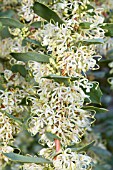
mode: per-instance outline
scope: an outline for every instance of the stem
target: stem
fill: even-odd
[[[61,147],[60,142],[60,140],[59,139],[55,139],[54,142],[55,142],[56,152],[57,154],[59,152]],[[54,157],[54,160],[58,159],[57,158],[57,157],[58,156]]]
[[[60,140],[59,139],[55,139],[56,152],[59,152],[60,150]]]

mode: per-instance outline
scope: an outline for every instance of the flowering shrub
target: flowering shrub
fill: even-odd
[[[13,1],[7,1],[3,0],[1,3],[2,15],[0,18],[0,30],[1,34],[0,43],[0,58],[1,63],[0,78],[1,82],[0,87],[0,117],[1,121],[0,125],[1,137],[1,164],[10,160],[20,162],[20,169],[27,169],[58,170],[62,169],[73,170],[90,170],[93,166],[93,159],[87,155],[85,151],[95,143],[93,142],[84,146],[82,143],[82,138],[85,133],[90,127],[95,120],[94,116],[96,112],[100,111],[105,113],[106,109],[95,107],[92,104],[100,104],[102,93],[99,87],[99,83],[95,81],[89,81],[87,74],[89,70],[96,70],[99,68],[98,61],[102,58],[97,52],[97,44],[103,44],[104,42],[105,34],[109,32],[108,25],[103,24],[104,20],[103,16],[101,15],[102,9],[96,8],[87,0],[73,0],[35,1],[31,0]],[[37,141],[37,145],[41,144],[41,148],[36,155],[32,154],[28,155],[17,154],[13,152],[15,145],[14,145],[16,136],[22,131],[27,130],[32,135],[39,135],[39,139]],[[11,13],[11,17],[7,17],[7,8],[8,4],[10,9],[14,7],[14,11],[18,12],[18,17],[16,13]]]

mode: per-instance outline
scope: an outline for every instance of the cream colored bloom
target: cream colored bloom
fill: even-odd
[[[53,158],[53,165],[55,170],[61,170],[59,169],[68,170],[91,170],[93,165],[92,161],[94,161],[90,157],[84,154],[73,152],[72,152],[70,148],[67,148],[67,149],[59,151],[58,155],[57,155],[56,159],[54,159],[55,155],[53,150],[51,149],[43,149],[40,151],[40,155],[44,156],[45,157],[50,159],[51,161]]]
[[[5,114],[4,112],[0,112],[0,142],[3,144],[7,144],[13,141],[13,135],[19,132],[20,128],[17,123],[15,123],[8,118]]]
[[[91,116],[90,112],[85,111],[79,108],[83,106],[84,100],[85,98],[89,98],[78,85],[74,84],[68,87],[62,86],[60,84],[56,83],[52,83],[51,79],[50,81],[45,81],[38,84],[42,87],[37,91],[38,96],[39,94],[39,99],[34,98],[30,98],[32,102],[31,111],[32,115],[28,122],[29,122],[29,131],[33,134],[39,133],[43,136],[42,134],[47,131],[56,134],[60,137],[61,137],[61,141],[62,145],[67,145],[80,142],[80,138],[84,133],[85,129],[86,129],[91,126],[89,125],[91,124],[90,120],[93,116],[94,115]]]

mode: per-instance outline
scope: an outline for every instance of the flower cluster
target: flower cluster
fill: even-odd
[[[79,143],[86,130],[89,129],[94,120],[94,115],[91,111],[82,109],[86,99],[91,103],[90,92],[94,85],[94,83],[89,81],[87,77],[87,71],[98,69],[97,61],[102,57],[96,54],[96,45],[93,44],[100,38],[104,39],[104,30],[98,25],[104,21],[103,17],[101,15],[101,9],[96,9],[92,6],[88,7],[91,3],[87,0],[82,0],[81,2],[78,0],[60,0],[59,2],[55,1],[51,8],[59,13],[64,23],[60,25],[51,21],[45,24],[43,23],[41,28],[33,28],[30,30],[27,26],[21,29],[15,28],[8,29],[14,38],[7,38],[0,41],[1,47],[0,51],[2,58],[8,56],[10,60],[10,67],[16,64],[20,64],[27,70],[27,76],[25,77],[6,68],[2,72],[6,86],[6,90],[0,90],[1,119],[3,119],[1,127],[3,144],[8,140],[13,139],[13,133],[17,133],[15,126],[5,114],[7,113],[21,119],[22,114],[25,110],[28,114],[27,119],[27,130],[36,136],[37,132],[40,136],[39,142],[43,145],[47,144],[49,149],[42,149],[39,154],[54,162],[53,165],[47,165],[25,164],[23,165],[23,169],[38,169],[43,170],[46,168],[49,170],[55,169],[56,170],[62,169],[73,170],[88,170],[92,169],[92,159],[83,153],[72,152],[67,146]],[[30,51],[34,52],[36,50],[40,54],[44,54],[49,55],[49,63],[41,63],[31,60],[26,63],[14,60],[9,56],[10,52],[26,52]],[[26,0],[22,0],[21,5],[19,8],[19,14],[26,22],[41,21],[45,20],[35,14],[32,8],[35,1]],[[61,146],[61,152],[55,157],[52,153],[56,153],[55,142],[50,140],[47,135],[48,132],[54,135],[59,139]],[[33,39],[31,40],[39,41],[41,47],[33,48],[28,43],[23,47],[23,40],[27,37]],[[84,23],[91,23],[84,28]]]
[[[28,164],[24,164],[23,167],[24,170],[30,169],[31,170],[31,169],[36,170],[41,169],[39,170],[44,170],[45,168],[45,166],[47,170],[57,170],[61,169],[68,170],[72,169],[73,170],[77,169],[78,170],[87,170],[85,169],[91,170],[92,168],[92,161],[93,161],[89,156],[81,154],[77,154],[77,153],[71,151],[71,149],[67,149],[65,150],[56,157],[58,158],[53,160],[53,165],[47,165],[43,166],[45,165]],[[42,149],[40,153],[42,155],[46,156],[47,158],[50,157],[50,150],[48,154],[48,149]],[[53,154],[53,151],[52,152]]]
[[[84,130],[89,127],[91,122],[90,118],[94,116],[89,112],[84,110],[80,108],[83,104],[85,98],[88,97],[83,91],[77,84],[77,82],[73,82],[73,85],[69,87],[62,86],[57,83],[52,83],[51,79],[50,81],[44,81],[41,85],[41,89],[37,90],[37,94],[41,97],[38,99],[32,97],[31,99],[32,101],[32,105],[31,110],[32,116],[29,121],[29,129],[34,135],[38,133],[42,134],[47,131],[51,131],[52,133],[57,134],[60,138],[61,136],[61,141],[62,145],[68,145],[72,143],[76,143],[80,141],[80,137],[84,134]]]
[[[64,1],[54,5],[53,7],[56,11],[57,7],[61,15],[64,9],[72,10],[72,16],[68,14],[68,10],[64,15],[63,20],[65,20],[65,24],[64,24],[59,27],[57,23],[54,25],[51,23],[44,25],[43,29],[39,29],[35,32],[33,37],[37,40],[41,40],[43,46],[47,46],[47,52],[51,54],[50,63],[45,65],[35,62],[29,62],[29,66],[33,73],[35,80],[38,84],[38,89],[37,94],[40,96],[39,99],[32,99],[32,106],[31,108],[32,112],[32,116],[29,120],[29,129],[34,135],[38,132],[42,135],[45,131],[49,131],[58,135],[61,139],[61,143],[66,145],[78,142],[80,141],[80,137],[84,134],[84,130],[90,126],[91,122],[90,118],[94,117],[89,112],[82,109],[84,102],[85,98],[89,98],[90,101],[89,96],[84,93],[83,88],[90,93],[90,89],[93,87],[93,83],[89,82],[85,75],[88,70],[98,69],[98,66],[95,59],[96,57],[100,58],[100,56],[97,56],[95,52],[95,45],[87,46],[84,42],[82,45],[81,41],[93,40],[91,38],[104,38],[104,31],[97,25],[103,22],[103,18],[100,14],[99,10],[94,11],[95,13],[94,17],[89,17],[84,10],[80,13],[80,8],[87,9],[86,3],[87,4],[90,2],[81,2],[81,4],[77,1],[72,1],[70,2]],[[59,76],[63,76],[76,77],[77,80],[69,83],[69,87],[66,87],[63,83],[62,85],[51,80],[45,80],[40,78],[50,74],[55,74]],[[90,28],[83,30],[79,25],[83,22],[91,22]],[[93,9],[87,12],[91,13]],[[76,2],[76,8],[74,7]],[[96,21],[99,20],[99,22]]]
[[[63,153],[59,155],[58,154],[57,160],[53,161],[53,162],[55,169],[55,170],[64,169],[71,170],[69,169],[75,170],[75,169],[79,170],[83,170],[87,169],[91,170],[92,168],[92,163],[91,165],[92,160],[91,158],[85,155],[79,154],[74,153],[76,152],[71,152],[70,149],[68,149],[63,152],[65,153]]]
[[[13,147],[9,146],[13,143],[14,139],[14,137],[12,137],[20,131],[20,129],[17,123],[15,123],[9,119],[9,118],[6,114],[5,116],[5,112],[0,112],[0,163],[1,167],[4,163],[3,163],[4,161],[8,162],[8,158],[6,158],[6,157],[2,155],[2,153],[13,152],[14,148],[13,150]]]

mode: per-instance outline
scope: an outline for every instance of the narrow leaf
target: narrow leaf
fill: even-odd
[[[5,90],[5,89],[1,83],[0,86],[0,90]]]
[[[40,28],[44,25],[48,23],[46,22],[39,21],[31,23],[31,25],[29,26],[36,28]]]
[[[101,29],[102,28],[106,31],[105,35],[107,36],[111,36],[109,37],[113,36],[113,23],[103,23],[105,24],[101,25]]]
[[[40,164],[47,163],[52,164],[52,162],[44,158],[39,157],[35,157],[25,156],[17,154],[10,152],[12,153],[2,153],[11,160],[13,161],[25,163],[42,163]]]
[[[90,99],[92,103],[95,103],[100,104],[101,102],[102,93],[100,88],[98,82],[93,82],[93,86],[90,91],[90,93],[85,93],[90,96]]]
[[[108,112],[108,110],[104,108],[102,108],[91,106],[85,106],[81,108],[85,110],[96,111],[96,113],[104,113]]]
[[[24,78],[27,74],[27,71],[23,65],[20,65],[17,64],[13,65],[11,69],[14,73],[19,72]]]
[[[88,4],[86,4],[86,8],[87,10],[94,9],[94,7],[92,5]]]
[[[22,124],[21,120],[6,112],[5,113],[9,118],[14,120],[16,122],[21,125]]]
[[[59,139],[60,141],[60,139],[57,135],[50,132],[47,132],[45,133],[49,140],[50,138],[50,141],[54,141],[55,139]]]
[[[27,38],[23,40],[23,42],[26,46],[27,42],[28,42],[32,44],[37,46],[42,47],[40,42],[29,38]]]
[[[74,81],[79,79],[80,78],[76,77],[62,76],[53,74],[51,74],[47,76],[43,76],[42,78],[52,79],[57,82],[60,83],[64,83],[67,87],[69,85],[70,81]]]
[[[42,54],[40,54],[36,52],[29,52],[25,53],[11,53],[11,54],[15,59],[19,61],[28,62],[30,60],[36,61],[39,62],[49,63],[49,56]]]
[[[66,80],[70,78],[71,77],[65,76],[63,76],[53,74],[46,76],[45,76],[41,78],[54,79],[58,79],[63,80],[61,79],[65,80],[64,79]]]
[[[0,35],[2,38],[3,39],[10,37],[12,37],[12,36],[9,31],[8,27],[2,27],[4,28],[0,31]]]
[[[78,25],[83,29],[89,29],[91,24],[93,23],[87,22],[83,22]]]
[[[84,146],[79,148],[71,148],[71,150],[77,152],[86,151],[94,145],[95,141],[93,141],[87,145]]]
[[[65,76],[61,76],[52,74],[47,76],[41,77],[43,78],[52,79],[57,82],[60,83],[65,83],[65,85],[68,85],[69,83],[70,77]]]
[[[5,26],[13,27],[18,28],[23,28],[24,26],[25,25],[21,23],[17,20],[11,18],[5,17],[0,17],[0,22]]]
[[[10,17],[10,18],[16,15],[14,11],[14,10],[9,9],[9,10],[4,11],[0,12],[0,17]]]
[[[89,39],[81,41],[86,45],[97,44],[103,44],[104,42],[104,40],[102,39],[97,38],[93,39]]]
[[[57,14],[49,8],[43,4],[39,3],[40,2],[35,2],[34,6],[33,7],[34,12],[41,17],[49,22],[51,21],[54,25],[54,21],[56,24],[58,21],[59,24],[63,24],[63,22]]]

